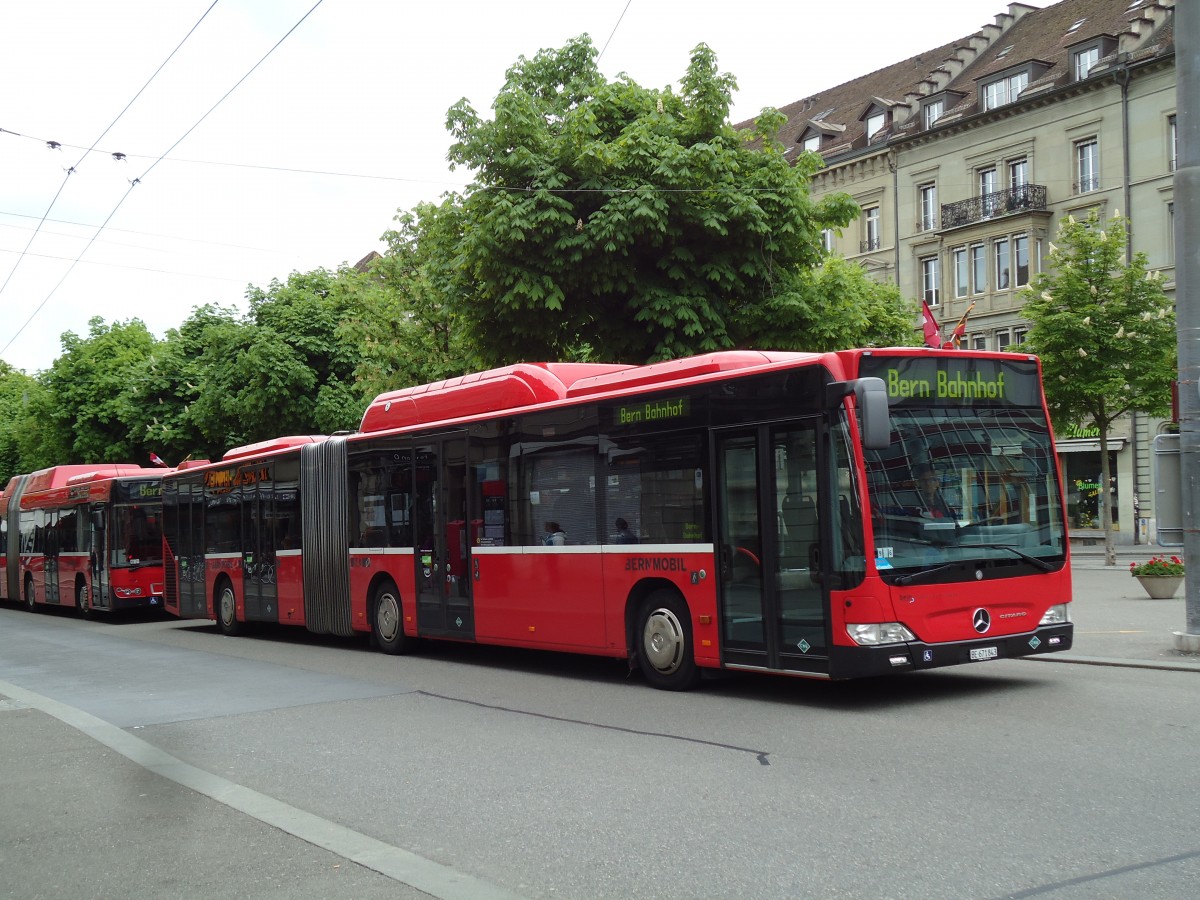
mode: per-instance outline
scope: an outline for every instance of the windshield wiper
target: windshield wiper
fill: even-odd
[[[1025,561],[1033,565],[1041,571],[1047,572],[1055,570],[1055,566],[1043,559],[1035,557],[1020,550],[1013,546],[1005,544],[989,543],[972,543],[968,544],[960,544],[960,548],[967,548],[980,547],[984,548],[1006,550],[1011,552]]]
[[[962,564],[962,560],[941,565],[909,574],[899,576],[894,580],[894,584],[901,586],[911,584],[917,580],[953,569],[959,568]]]

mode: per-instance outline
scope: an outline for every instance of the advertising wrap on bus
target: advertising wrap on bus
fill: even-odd
[[[860,375],[878,377],[884,381],[890,407],[914,405],[1041,407],[1040,386],[1036,362],[1028,359],[1006,360],[989,358],[909,357],[864,357],[860,365]]]

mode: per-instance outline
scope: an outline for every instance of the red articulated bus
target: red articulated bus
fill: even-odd
[[[218,462],[165,475],[163,493],[168,611],[180,616],[213,618],[227,635],[254,621],[290,624],[329,634],[369,633],[384,652],[400,653],[421,637],[605,655],[635,661],[651,685],[672,690],[690,687],[705,668],[740,669],[838,679],[1067,650],[1072,642],[1067,534],[1058,468],[1035,356],[908,348],[814,354],[732,351],[650,365],[521,364],[381,395],[369,406],[355,435],[287,437],[233,450]]]
[[[0,598],[22,602],[31,612],[41,605],[75,607],[86,617],[90,612],[161,606],[163,590],[161,502],[162,469],[108,464],[58,466],[12,478],[0,496],[0,533],[5,576],[0,583]]]

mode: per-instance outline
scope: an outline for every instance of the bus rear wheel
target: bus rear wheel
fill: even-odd
[[[36,604],[33,580],[32,576],[27,575],[24,584],[24,604],[27,611],[32,612],[36,611]]]
[[[225,580],[218,589],[216,608],[218,629],[227,636],[237,636],[242,630],[241,625],[236,616],[236,596],[230,583]]]
[[[77,586],[76,591],[76,604],[79,615],[84,619],[88,619],[92,618],[93,609],[90,599],[90,593],[86,582],[80,581]]]
[[[376,588],[372,600],[373,617],[372,636],[377,647],[384,653],[393,655],[405,652],[411,647],[411,640],[404,632],[402,606],[398,590],[392,581],[384,581]]]
[[[669,590],[659,590],[649,595],[642,605],[637,624],[637,655],[639,667],[648,682],[654,687],[666,690],[683,691],[693,687],[700,681],[700,672],[695,662],[689,611],[679,594]]]

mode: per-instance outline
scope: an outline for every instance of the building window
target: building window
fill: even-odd
[[[869,140],[878,132],[884,128],[886,121],[886,114],[882,112],[877,112],[868,116],[866,126],[866,135]]]
[[[976,350],[983,351],[987,350],[987,339],[985,334],[978,333],[971,336],[970,341],[971,349]]]
[[[1021,158],[1008,161],[1009,188],[1015,191],[1024,187],[1029,182],[1029,164],[1027,158]]]
[[[1075,143],[1077,181],[1076,186],[1076,193],[1085,193],[1099,189],[1099,175],[1098,142],[1094,137]]]
[[[834,245],[834,234],[833,229],[822,229],[821,236],[821,242],[823,250],[827,253],[832,253]]]
[[[967,247],[959,247],[952,251],[954,275],[954,297],[963,298],[969,294],[969,280],[968,275],[969,269]]]
[[[1090,48],[1077,51],[1073,54],[1074,77],[1076,81],[1081,81],[1087,78],[1091,69],[1099,60],[1099,47],[1092,47]]]
[[[1176,116],[1173,114],[1168,117],[1168,167],[1169,171],[1175,171],[1177,167],[1177,154],[1178,150],[1176,124]]]
[[[919,227],[921,231],[929,231],[937,228],[937,197],[936,184],[927,184],[919,186],[920,220]]]
[[[1168,263],[1173,265],[1175,261],[1175,242],[1174,209],[1174,203],[1171,201],[1167,203],[1167,222],[1168,226],[1167,241],[1167,253]]]
[[[1015,286],[1020,287],[1028,284],[1030,272],[1029,267],[1029,240],[1027,235],[1018,235],[1013,237],[1013,260],[1015,268]]]
[[[944,100],[940,99],[929,102],[924,106],[923,111],[924,127],[927,129],[931,128],[944,113]]]
[[[1014,346],[1019,346],[1025,343],[1029,329],[1022,327],[1014,327],[1012,331],[1012,342]]]
[[[985,292],[987,287],[987,269],[985,248],[983,244],[977,244],[970,247],[972,275],[972,293],[979,294]]]
[[[864,210],[864,237],[862,251],[866,252],[880,249],[881,244],[881,222],[880,209],[877,205]]]
[[[995,286],[997,290],[1005,290],[1009,288],[1011,275],[1010,266],[1010,245],[1007,237],[994,241],[994,250],[996,270],[995,275]]]
[[[1016,101],[1021,91],[1027,86],[1029,78],[1028,72],[1019,72],[988,83],[983,86],[983,105],[985,110],[994,109]]]
[[[1011,342],[1011,336],[1008,330],[1001,330],[996,333],[996,349],[999,351],[1006,351]]]
[[[817,134],[804,137],[802,144],[803,150],[809,152],[819,152],[821,140],[821,135]]]
[[[937,306],[939,302],[939,260],[937,255],[920,258],[920,264],[922,281],[923,299],[932,307]]]
[[[995,195],[998,189],[997,171],[995,167],[978,170],[979,193],[981,200],[981,212],[984,217],[988,217],[996,213],[999,208],[998,199]]]

